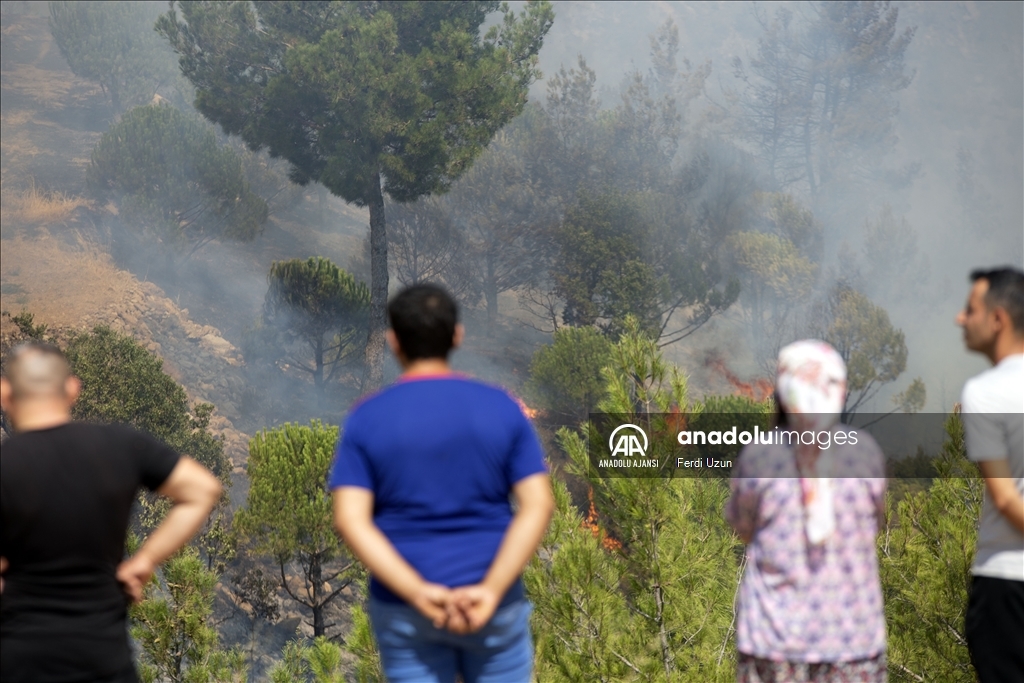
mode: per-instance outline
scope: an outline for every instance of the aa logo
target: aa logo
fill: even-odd
[[[628,456],[645,456],[648,445],[648,439],[646,433],[638,426],[631,424],[624,424],[614,429],[609,438],[609,448],[613,457],[617,455]],[[642,446],[638,436],[642,438]]]

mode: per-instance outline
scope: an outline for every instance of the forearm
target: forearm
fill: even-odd
[[[978,462],[979,468],[984,479],[988,497],[999,512],[1018,532],[1024,533],[1024,499],[1017,487],[1016,480],[1012,475],[1008,461],[1004,459],[996,459]]]
[[[1020,533],[1024,534],[1024,498],[1015,492],[1005,494],[998,499],[993,501],[996,508],[1009,522]]]
[[[551,514],[550,508],[520,509],[515,515],[506,532],[498,551],[487,572],[482,583],[501,597],[520,575],[540,544],[546,530]]]
[[[203,525],[213,507],[213,503],[196,501],[178,503],[173,506],[163,521],[148,537],[136,554],[148,558],[155,567],[162,563],[190,540]]]
[[[375,578],[397,595],[410,602],[424,582],[422,577],[398,552],[390,541],[373,522],[351,522],[341,526],[339,530],[352,552],[367,568]]]

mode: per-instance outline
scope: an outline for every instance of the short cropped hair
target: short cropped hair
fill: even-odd
[[[988,282],[989,287],[985,297],[986,304],[991,308],[1000,307],[1005,309],[1010,318],[1016,333],[1020,334],[1024,333],[1024,271],[1011,267],[1004,267],[990,270],[979,269],[972,271],[970,275],[971,283],[982,279]]]
[[[37,340],[29,340],[16,345],[11,351],[7,360],[4,375],[10,384],[13,398],[17,399],[45,395],[63,394],[66,380],[71,374],[70,367],[65,355],[58,347],[50,343]]]
[[[451,350],[458,317],[457,303],[443,287],[429,283],[421,283],[409,286],[395,295],[388,304],[389,320],[403,353],[408,360],[435,358],[446,358]]]

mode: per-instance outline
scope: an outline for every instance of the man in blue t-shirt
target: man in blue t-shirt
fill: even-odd
[[[397,383],[357,405],[348,418],[328,482],[334,494],[335,525],[347,544],[371,572],[369,612],[386,676],[390,682],[453,683],[459,675],[464,683],[527,683],[531,680],[533,654],[528,620],[531,607],[525,596],[520,574],[540,543],[553,509],[553,498],[540,443],[519,406],[504,391],[452,373],[447,358],[463,337],[455,302],[441,287],[421,283],[403,290],[389,302],[388,344],[404,370]],[[512,493],[518,502],[514,513],[509,499]]]

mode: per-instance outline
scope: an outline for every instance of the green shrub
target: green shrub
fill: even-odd
[[[146,682],[153,681],[227,683],[245,679],[247,662],[240,651],[226,651],[221,648],[213,616],[213,607],[218,576],[207,568],[195,549],[186,547],[160,568],[155,580],[146,587],[144,600],[131,608],[131,633],[141,650],[139,659],[140,679]]]
[[[17,325],[22,334],[32,339],[42,340],[45,336],[48,328],[45,324],[34,325],[34,314],[23,310],[19,315],[12,316],[11,320]]]
[[[95,149],[87,173],[87,185],[99,198],[118,201],[122,223],[148,228],[166,241],[192,244],[193,251],[212,239],[250,241],[259,233],[269,214],[266,202],[251,191],[242,171],[241,160],[232,148],[218,144],[212,128],[170,106],[153,105],[134,108],[104,135]]]
[[[160,3],[134,2],[49,2],[49,27],[56,43],[75,75],[99,83],[117,114],[133,106],[150,102],[159,89],[181,102],[191,100],[191,87],[180,74],[174,53],[154,30],[154,24],[161,11]]]
[[[890,495],[888,525],[879,539],[880,572],[887,624],[889,674],[892,681],[936,680],[965,683],[977,680],[966,644],[965,617],[977,537],[977,526],[985,485],[976,468],[966,457],[963,423],[958,412],[953,412],[945,422],[946,438],[938,457],[933,462],[936,477],[926,490],[908,491],[897,504],[895,495]]]
[[[92,332],[76,334],[69,342],[66,351],[72,370],[82,381],[82,392],[73,409],[74,419],[106,423],[129,424],[162,440],[178,452],[189,455],[207,467],[222,479],[226,479],[230,470],[230,464],[224,453],[223,442],[209,433],[208,428],[214,405],[202,403],[191,408],[185,390],[162,370],[162,362],[134,340],[105,326],[97,326]]]
[[[555,331],[552,342],[536,352],[531,363],[527,391],[531,400],[541,409],[574,423],[584,420],[603,395],[605,382],[602,376],[602,370],[611,360],[611,343],[599,330],[589,327],[566,327]]]
[[[343,648],[325,637],[320,636],[310,641],[295,639],[287,642],[284,647],[282,660],[269,671],[269,679],[271,683],[342,683],[347,680],[354,680],[343,675]],[[357,678],[358,683],[368,683],[373,679]]]

